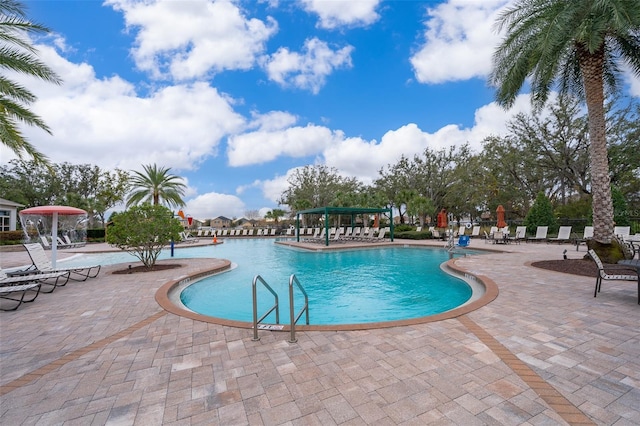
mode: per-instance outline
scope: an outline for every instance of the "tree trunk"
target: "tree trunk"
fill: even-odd
[[[604,105],[604,83],[603,76],[604,54],[603,49],[592,53],[580,48],[580,65],[583,76],[588,114],[588,122],[590,145],[589,149],[592,198],[592,208],[594,232],[594,240],[604,244],[610,244],[613,238],[614,223],[613,206],[612,202],[606,140],[606,123]]]

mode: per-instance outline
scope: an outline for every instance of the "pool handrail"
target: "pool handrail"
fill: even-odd
[[[308,295],[300,283],[295,274],[291,274],[289,281],[289,292],[290,314],[290,338],[289,343],[295,343],[298,341],[295,337],[295,325],[305,311],[306,313],[306,325],[310,325],[309,324]],[[293,286],[294,282],[303,294],[305,298],[305,302],[303,308],[299,312],[297,316],[294,316],[294,290]]]
[[[264,320],[269,314],[275,310],[276,314],[276,324],[279,324],[279,308],[278,295],[268,284],[260,275],[256,275],[253,280],[252,285],[253,307],[253,328],[254,332],[252,341],[256,341],[260,340],[258,333],[258,324]],[[268,291],[272,293],[275,299],[275,303],[259,320],[257,317],[257,283],[259,281],[262,283]]]

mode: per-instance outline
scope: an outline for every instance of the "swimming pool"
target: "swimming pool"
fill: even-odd
[[[289,276],[294,273],[309,295],[310,325],[356,324],[395,321],[429,316],[453,309],[467,302],[472,295],[472,289],[465,281],[441,271],[440,265],[449,259],[448,253],[441,249],[394,246],[358,250],[313,252],[293,249],[274,244],[273,239],[240,239],[227,241],[220,245],[175,249],[175,259],[209,257],[229,259],[236,267],[230,271],[205,278],[186,287],[180,294],[180,302],[189,309],[203,315],[231,320],[252,322],[252,280],[258,274],[279,294],[281,323],[288,322],[289,303],[288,296]],[[98,263],[106,264],[136,262],[134,257],[123,252],[84,255],[64,263],[71,265]],[[262,286],[258,284],[258,311],[260,316],[274,304],[273,296]],[[304,304],[303,296],[297,290],[294,309],[297,313]],[[159,259],[170,259],[170,250],[164,250]],[[265,322],[276,323],[273,313]]]

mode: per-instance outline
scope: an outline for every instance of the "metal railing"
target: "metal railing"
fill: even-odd
[[[258,324],[264,320],[269,314],[275,310],[276,316],[276,324],[279,324],[279,308],[278,295],[267,283],[260,275],[256,275],[253,280],[252,286],[253,304],[253,328],[254,332],[252,341],[257,341],[260,339],[258,335]],[[257,315],[257,282],[260,281],[269,292],[271,292],[275,299],[275,303],[263,316],[258,319]]]
[[[306,324],[309,325],[308,295],[298,280],[294,273],[292,274],[289,281],[289,292],[290,314],[290,338],[289,342],[294,343],[298,341],[295,337],[295,325],[302,315],[302,314],[306,312]],[[294,282],[303,294],[305,298],[305,302],[303,307],[300,311],[297,316],[294,317]]]

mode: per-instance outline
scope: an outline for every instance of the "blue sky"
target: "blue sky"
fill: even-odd
[[[89,163],[108,169],[140,170],[142,164],[158,164],[185,178],[188,188],[186,213],[196,218],[243,217],[250,211],[278,208],[277,200],[286,186],[287,176],[297,167],[321,163],[368,183],[377,178],[379,168],[430,147],[436,149],[467,143],[478,150],[484,137],[505,132],[505,124],[514,113],[530,110],[527,92],[523,93],[509,112],[493,104],[494,91],[486,84],[493,48],[500,38],[491,27],[499,10],[510,2],[502,0],[400,1],[357,0],[219,1],[73,1],[40,0],[26,1],[28,17],[51,28],[49,37],[35,39],[40,57],[64,79],[62,87],[26,80],[39,99],[32,107],[53,130],[53,137],[37,129],[24,129],[31,142],[54,162]],[[640,82],[628,76],[627,88],[630,95],[640,96]],[[13,156],[0,148],[3,163]]]

